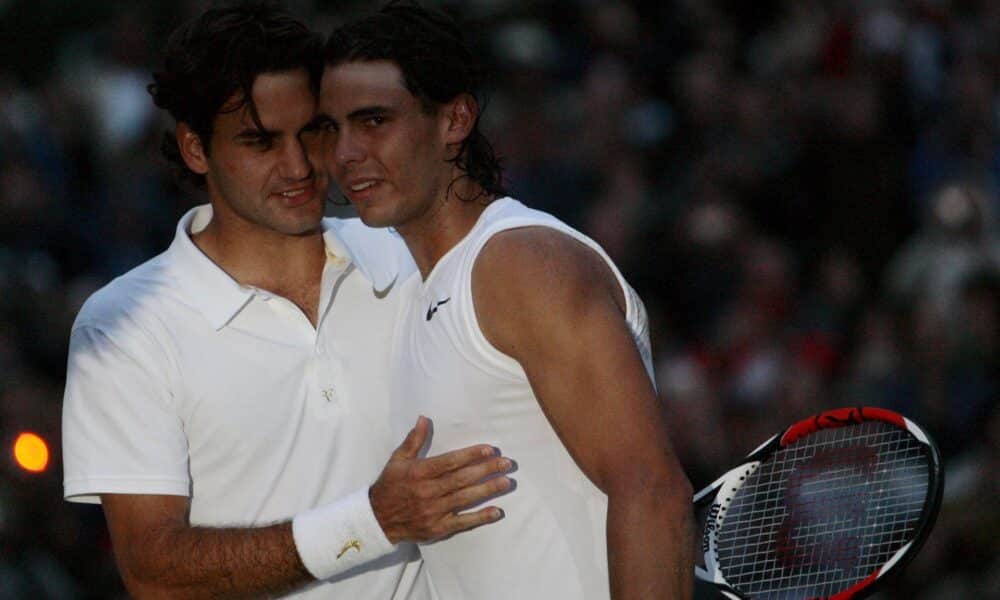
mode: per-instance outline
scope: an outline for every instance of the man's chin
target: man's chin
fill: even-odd
[[[309,235],[320,230],[325,208],[323,203],[317,203],[291,210],[285,210],[275,216],[279,230],[286,235]]]
[[[355,205],[358,215],[363,223],[368,226],[374,228],[381,228],[392,227],[396,225],[395,221],[388,215],[379,213],[379,211],[368,209],[362,209]]]

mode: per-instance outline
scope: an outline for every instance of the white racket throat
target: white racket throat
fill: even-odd
[[[729,586],[718,564],[718,533],[721,529],[728,509],[737,490],[760,465],[760,461],[751,461],[732,469],[696,495],[693,499],[696,503],[714,492],[715,499],[709,507],[701,541],[701,550],[705,563],[704,567],[696,566],[696,576],[703,580],[721,586]],[[719,590],[732,598],[739,598],[738,596]],[[762,447],[772,440],[768,440]]]

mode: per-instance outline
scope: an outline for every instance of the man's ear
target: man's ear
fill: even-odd
[[[199,135],[192,130],[186,123],[181,122],[176,125],[175,133],[178,146],[181,155],[185,163],[190,170],[201,175],[205,175],[208,171],[207,153]]]
[[[470,94],[462,93],[442,107],[442,112],[444,116],[444,140],[447,145],[460,144],[469,136],[475,126],[479,113],[478,101]]]

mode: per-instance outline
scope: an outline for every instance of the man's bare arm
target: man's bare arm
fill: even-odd
[[[300,560],[290,521],[264,527],[232,528],[192,527],[188,521],[189,499],[183,496],[107,494],[101,496],[117,560],[126,588],[136,598],[224,598],[257,597],[287,592],[315,580]],[[368,491],[376,518],[390,542],[434,540],[498,520],[502,513],[492,506],[471,513],[455,514],[456,509],[505,491],[511,483],[505,475],[482,481],[496,474],[508,472],[512,464],[505,458],[496,456],[492,446],[474,446],[427,459],[417,458],[430,427],[423,417],[393,454],[378,480]]]
[[[566,447],[586,475],[608,496],[608,551],[612,598],[617,599],[690,598],[693,588],[693,518],[691,508],[691,487],[672,449],[657,398],[625,320],[624,296],[611,270],[595,252],[570,237],[550,229],[531,227],[502,232],[493,237],[479,256],[473,272],[473,291],[477,317],[486,337],[496,348],[520,361],[546,415]]]
[[[266,527],[221,529],[188,526],[189,498],[180,496],[104,494],[102,499],[120,572],[127,589],[136,598],[178,597],[192,598],[235,597],[281,593],[303,585],[312,579],[298,557],[289,522]]]

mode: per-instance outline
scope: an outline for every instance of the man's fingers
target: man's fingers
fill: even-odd
[[[428,421],[422,417],[397,450],[370,492],[372,509],[387,538],[391,541],[432,541],[501,519],[503,512],[494,507],[478,508],[494,497],[501,495],[513,488],[513,482],[506,476],[516,465],[511,459],[499,456],[493,446],[481,445],[461,449],[427,459],[416,458],[421,444],[428,436]],[[469,508],[477,508],[467,513],[457,514]]]
[[[505,476],[500,476],[475,485],[464,487],[442,498],[441,505],[445,512],[459,511],[471,506],[479,504],[509,491],[513,485],[513,480]]]
[[[399,447],[393,452],[392,456],[397,459],[406,458],[412,459],[417,457],[427,438],[430,426],[429,419],[423,416],[419,416],[415,425],[409,432]]]
[[[505,457],[496,457],[457,469],[442,477],[440,495],[446,495],[477,483],[491,476],[510,472],[513,467],[512,461]]]
[[[423,460],[414,467],[414,474],[418,477],[424,479],[432,479],[455,470],[481,461],[496,456],[496,450],[490,445],[478,445],[452,451]]]
[[[440,537],[446,537],[460,532],[465,531],[500,520],[504,517],[503,511],[496,507],[488,507],[475,511],[451,516],[444,521],[445,533]]]

